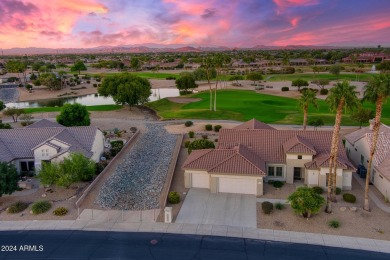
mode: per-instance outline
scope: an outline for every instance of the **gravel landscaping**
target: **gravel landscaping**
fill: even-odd
[[[168,168],[177,139],[177,135],[169,134],[164,128],[164,124],[145,124],[147,132],[142,135],[132,149],[126,156],[124,162],[119,165],[114,173],[103,185],[96,199],[96,203],[103,208],[131,210],[142,210],[159,208],[159,197],[166,179]]]
[[[0,88],[0,100],[4,102],[5,104],[8,103],[15,102],[18,100],[19,94],[18,89],[16,88]]]

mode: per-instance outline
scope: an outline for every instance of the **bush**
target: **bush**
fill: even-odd
[[[325,199],[320,195],[315,192],[312,188],[306,187],[299,187],[298,189],[287,198],[290,203],[291,208],[293,209],[295,213],[301,215],[306,218],[310,218],[312,214],[318,213],[321,208],[325,203]]]
[[[279,202],[275,204],[275,208],[279,210],[285,209],[284,208],[284,204],[280,202]]]
[[[214,127],[214,131],[217,132],[219,132],[222,127],[221,125],[215,125]]]
[[[188,151],[189,155],[192,151],[192,150],[207,149],[211,149],[215,148],[215,147],[214,143],[208,140],[204,139],[200,139],[198,140],[192,141],[188,147]]]
[[[202,135],[202,139],[208,139],[208,135]]]
[[[339,227],[340,225],[339,221],[336,220],[332,220],[328,222],[329,227],[334,228],[335,228],[335,229]]]
[[[289,91],[289,87],[282,87],[281,90],[282,91],[284,92]]]
[[[189,135],[190,138],[194,138],[195,134],[194,131],[189,131],[188,135]]]
[[[56,216],[63,216],[67,214],[68,213],[68,209],[64,207],[60,207],[56,208],[53,212],[53,214]]]
[[[117,141],[115,141],[111,142],[111,148],[110,150],[111,156],[115,157],[113,156],[115,156],[120,152],[123,147],[123,141],[119,140]]]
[[[284,186],[284,182],[280,181],[273,181],[272,184],[275,188],[280,188]]]
[[[329,91],[330,90],[324,88],[320,90],[320,94],[323,95],[327,95]]]
[[[191,142],[188,140],[186,141],[185,142],[185,146],[184,144],[185,148],[189,148],[187,147],[189,146]]]
[[[108,164],[108,162],[106,161],[101,161],[96,163],[95,172],[96,174],[100,174]]]
[[[10,205],[8,209],[7,208],[7,213],[13,214],[18,213],[23,211],[27,208],[29,204],[25,202],[19,201],[16,202]]]
[[[344,193],[346,194],[343,194],[343,200],[350,203],[355,203],[356,201],[356,197],[352,194],[348,193]]]
[[[165,80],[176,80],[176,77],[171,76],[169,76],[165,78],[167,79]]]
[[[101,155],[107,159],[105,160],[108,160],[112,158],[111,155],[112,154],[108,151],[103,152],[103,155]]]
[[[273,204],[270,202],[266,201],[261,204],[263,212],[266,214],[270,214],[272,212],[273,208]]]
[[[205,126],[205,130],[210,131],[212,130],[212,125],[210,124],[206,124]]]
[[[336,188],[336,195],[340,195],[342,191],[341,188],[337,187]]]
[[[186,121],[185,124],[186,127],[189,127],[193,125],[193,122],[191,121]]]
[[[318,194],[322,194],[324,190],[323,189],[322,187],[316,186],[312,188],[314,191],[315,192]]]
[[[218,142],[218,138],[217,137],[214,141],[214,142]]]
[[[50,202],[48,201],[38,201],[33,204],[31,210],[32,208],[32,213],[35,214],[35,215],[44,213],[48,211],[52,206]]]
[[[179,193],[175,191],[171,191],[170,193],[169,191],[168,200],[170,204],[178,204],[180,201],[180,195]]]

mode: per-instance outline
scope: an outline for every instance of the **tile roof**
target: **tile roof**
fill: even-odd
[[[276,129],[272,127],[267,124],[266,124],[255,119],[253,119],[248,121],[233,128],[234,129],[265,129],[274,130]]]
[[[380,171],[382,175],[386,176],[386,178],[390,180],[390,133],[380,133],[378,137],[378,139],[375,153],[373,162],[375,167]],[[370,133],[366,134],[367,139],[366,139],[369,146],[371,148],[373,141],[373,133]]]
[[[25,127],[26,128],[38,128],[55,127],[59,127],[64,128],[66,127],[62,125],[55,122],[50,121],[46,119],[42,119],[38,121],[37,121],[30,125]]]
[[[34,156],[32,149],[41,144],[50,140],[55,139],[69,144],[70,146],[69,151],[78,151],[89,157],[93,154],[91,152],[97,129],[98,128],[90,126],[85,127],[46,127],[30,128],[4,129],[0,129],[0,145],[2,149],[0,149],[0,161],[6,161],[8,162],[18,158],[33,158]]]
[[[309,142],[301,137],[297,135],[294,136],[283,144],[283,148],[285,153],[293,153],[310,154],[315,155],[316,153],[316,151],[313,145]]]
[[[365,135],[373,132],[374,131],[370,130],[370,127],[366,127],[362,128],[349,134],[345,135],[345,139],[350,143],[353,144],[357,141],[365,136]],[[381,123],[379,132],[382,133],[390,133],[390,127],[383,124],[382,125]]]

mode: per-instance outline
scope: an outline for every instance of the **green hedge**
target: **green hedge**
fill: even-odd
[[[206,124],[205,126],[205,130],[210,131],[211,131],[213,127],[212,126],[211,124]]]
[[[35,215],[44,213],[48,211],[52,206],[50,202],[48,201],[38,201],[33,204],[31,210],[32,208],[32,213],[35,214]]]
[[[169,192],[168,198],[168,202],[171,204],[178,204],[180,201],[180,195],[179,193],[175,191],[170,191],[172,192]]]
[[[348,193],[344,193],[346,194],[343,194],[343,200],[350,203],[355,203],[356,201],[356,196],[352,194]]]
[[[23,211],[27,208],[29,204],[25,202],[19,201],[18,201],[14,203],[9,206],[7,210],[7,213],[13,214],[22,212]]]

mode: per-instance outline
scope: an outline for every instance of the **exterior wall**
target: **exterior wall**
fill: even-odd
[[[42,145],[42,146],[36,148],[34,151],[35,168],[37,173],[38,173],[41,168],[42,162],[42,160],[47,160],[58,153],[56,149],[50,146],[46,145]],[[44,152],[41,151],[43,150]]]
[[[379,171],[375,171],[374,185],[382,194],[385,198],[389,199],[390,193],[390,181],[382,175]]]
[[[341,188],[339,189],[351,190],[352,186],[352,172],[350,171],[345,171],[341,168],[337,168],[336,173],[336,187]],[[326,175],[329,171],[329,168],[320,168],[320,171],[319,182],[318,186],[325,188],[327,188],[326,183],[327,180]]]
[[[361,155],[365,156],[364,157],[364,161],[363,164],[367,169],[368,165],[367,161],[369,158],[369,146],[367,142],[365,137],[357,141],[356,141],[354,145],[350,144],[347,140],[346,143],[346,148],[349,159],[357,166],[357,165],[361,164]]]
[[[206,171],[196,170],[185,170],[184,176],[185,188],[192,188],[192,173],[199,174],[205,174],[209,175],[210,174]]]
[[[342,181],[342,190],[351,190],[352,188],[352,174],[354,174],[350,171],[345,171],[343,172]]]
[[[286,182],[290,184],[292,184],[294,181],[294,167],[297,167],[304,168],[304,164],[312,161],[312,155],[292,154],[286,154]],[[303,178],[305,177],[305,173],[303,169],[302,168],[301,177]],[[298,159],[298,155],[302,155],[302,159]]]
[[[103,154],[104,146],[104,136],[102,132],[98,129],[97,129],[94,141],[92,147],[93,156],[90,158],[96,162],[99,162],[100,160],[101,155]]]
[[[219,178],[216,177],[212,175],[210,177],[210,192],[212,193],[216,193],[218,192]]]
[[[306,170],[306,172],[307,178],[306,176],[305,181],[307,185],[312,187],[315,186],[320,186],[319,170],[315,170],[309,169],[311,170]]]
[[[282,173],[283,174],[282,177],[274,176],[266,176],[266,181],[271,180],[287,181],[286,180],[286,165],[284,164],[266,164],[266,170],[268,175],[268,167],[281,167],[283,168]],[[275,170],[275,176],[276,174],[276,168]]]

